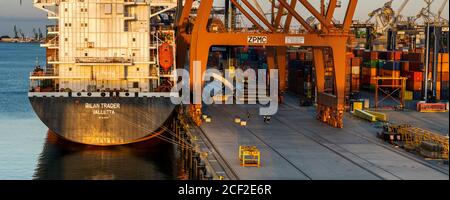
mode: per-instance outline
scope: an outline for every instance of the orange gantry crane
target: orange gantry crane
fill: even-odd
[[[329,0],[327,5],[321,0],[319,10],[314,6],[319,1],[309,0],[265,0],[265,5],[272,5],[272,17],[268,18],[265,13],[262,13],[257,1],[243,0],[229,0],[232,6],[252,24],[255,30],[226,28],[210,29],[215,0],[201,0],[198,7],[193,6],[194,0],[185,0],[183,5],[179,5],[179,12],[177,26],[177,63],[181,66],[186,60],[186,54],[189,48],[189,66],[193,66],[193,61],[200,61],[202,75],[206,68],[210,46],[261,46],[266,48],[268,69],[278,68],[279,72],[279,87],[281,92],[287,88],[285,84],[286,76],[286,53],[287,47],[294,46],[312,47],[313,51],[316,76],[317,98],[317,119],[337,128],[343,128],[343,121],[345,90],[346,45],[351,35],[349,31],[358,0],[349,0],[342,23],[336,24],[334,20],[336,7],[340,6],[340,0]],[[331,62],[334,67],[334,90],[330,93],[325,92],[325,67]],[[312,24],[306,21],[299,11],[299,7],[306,9],[319,24]],[[191,105],[191,115],[195,118],[199,118],[201,114],[201,105]],[[293,20],[297,21],[303,28],[299,31],[290,30]],[[203,82],[191,82],[191,88],[202,86]],[[190,80],[194,80],[193,70],[190,70]]]

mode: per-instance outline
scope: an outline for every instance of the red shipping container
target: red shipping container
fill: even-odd
[[[412,71],[408,73],[407,72],[407,77],[408,79],[406,80],[411,81],[422,81],[423,79],[423,72],[418,72]]]
[[[399,62],[401,63],[401,72],[409,72],[410,70],[409,71],[410,66],[409,68],[409,62],[408,61]]]
[[[289,59],[292,60],[297,60],[297,53],[295,52],[290,52],[289,55]]]
[[[306,60],[306,56],[304,52],[300,52],[298,53],[299,59],[300,60]]]
[[[401,60],[406,61],[422,62],[423,64],[424,58],[424,57],[422,53],[407,53],[399,55],[401,56]]]
[[[360,66],[362,62],[362,58],[360,57],[354,57],[356,58],[352,58],[351,63],[352,66]]]
[[[449,81],[449,73],[447,72],[441,72],[443,73],[439,73],[438,76],[438,81]]]
[[[363,56],[364,60],[377,60],[378,58],[378,52],[374,51],[369,51],[371,52],[364,52]]]
[[[362,57],[364,53],[364,50],[359,49],[355,49],[354,51],[353,49],[353,54],[357,57]]]
[[[401,57],[403,52],[399,51],[395,51],[394,54],[394,60],[401,60]]]
[[[369,84],[373,85],[376,84],[376,81],[373,76],[367,76],[363,75],[361,80],[361,84]]]

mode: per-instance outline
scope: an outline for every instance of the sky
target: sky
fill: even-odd
[[[19,4],[20,0],[0,0],[0,35],[13,35],[13,26],[15,25],[28,35],[32,33],[33,28],[41,28],[44,32],[45,24],[51,23],[46,20],[46,16],[45,12],[36,8],[32,4],[33,0],[23,0],[22,6]],[[382,6],[386,1],[384,0],[359,0],[354,19],[358,19],[364,22],[368,17],[368,13],[377,8]],[[425,4],[423,0],[410,0],[409,4],[405,8],[402,15],[409,16],[416,15]],[[445,0],[436,0],[433,4],[432,11],[436,12],[444,1]],[[393,7],[395,11],[404,0],[394,0]],[[448,19],[449,13],[448,3],[442,15],[443,16]],[[337,10],[337,16],[341,15],[342,16],[344,12],[343,8]],[[342,4],[345,5],[349,0],[342,0]],[[261,4],[268,0],[258,0]],[[319,2],[319,0],[310,0],[310,2]]]

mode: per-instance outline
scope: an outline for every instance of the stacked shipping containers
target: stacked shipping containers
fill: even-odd
[[[379,52],[379,56],[378,71],[379,76],[384,77],[396,78],[400,78],[400,61],[402,52],[396,51],[382,51],[384,52]],[[381,84],[384,85],[393,85],[397,86],[401,84],[401,81],[397,80],[383,80]]]
[[[438,55],[437,72],[436,91],[436,95],[438,100],[448,100],[449,98],[449,67],[448,62],[449,64],[449,57],[448,53],[441,53]]]
[[[424,57],[423,53],[405,53],[402,55],[401,72],[402,76],[407,77],[406,86],[407,94],[411,93],[411,95],[404,95],[407,96],[411,96],[411,99],[417,100],[421,100],[423,96],[424,92],[423,84],[424,80],[423,78],[424,66]]]
[[[363,55],[363,64],[361,68],[361,88],[372,91],[374,91],[376,82],[374,78],[377,76],[378,56],[378,52],[373,51],[371,52],[364,52]]]
[[[351,60],[351,71],[350,89],[352,93],[359,92],[360,87],[361,87],[360,83],[360,79],[361,73],[360,75],[362,61],[362,57],[353,57]]]
[[[314,77],[312,72],[313,68],[312,56],[312,52],[306,51],[294,52],[288,52],[289,60],[288,64],[289,68],[288,73],[288,87],[289,91],[300,95],[301,98],[309,99],[314,97],[313,91],[315,87],[313,83],[315,77]]]

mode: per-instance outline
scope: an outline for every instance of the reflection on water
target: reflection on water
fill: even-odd
[[[92,180],[107,179],[116,179],[120,180],[133,179],[148,179],[154,180],[175,179],[177,176],[177,159],[176,148],[171,144],[155,138],[151,140],[129,145],[106,147],[89,146],[80,144],[72,143],[60,138],[53,133],[48,132],[45,145],[39,159],[37,167],[34,174],[34,179],[67,180],[94,179]]]

